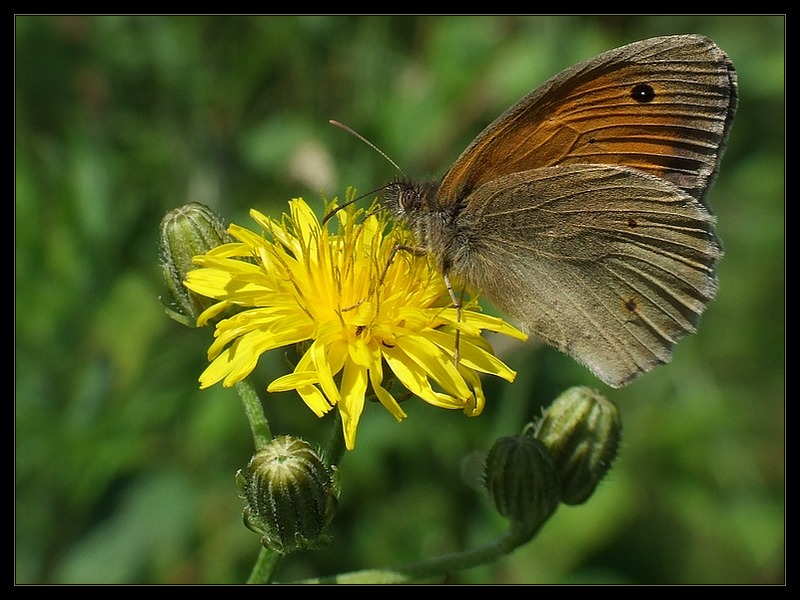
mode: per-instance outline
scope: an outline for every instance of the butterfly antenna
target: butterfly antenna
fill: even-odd
[[[355,203],[364,198],[380,192],[393,184],[389,183],[384,185],[369,192],[347,201],[335,207],[323,217],[321,224],[324,225],[339,211]]]
[[[331,119],[329,123],[349,133],[367,145],[384,158],[388,162],[404,177],[407,177],[397,163],[375,145],[350,127],[338,121]],[[390,183],[376,189],[368,193],[348,201],[336,207],[322,219],[322,226],[338,211],[366,197],[376,193],[386,188]]]
[[[340,122],[330,119],[329,123],[349,133],[367,145],[384,158],[388,162],[404,177],[406,177],[406,175],[396,162],[389,157],[386,153],[381,150],[374,144],[357,132],[348,126]]]

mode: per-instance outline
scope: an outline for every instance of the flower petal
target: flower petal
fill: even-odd
[[[432,405],[450,409],[462,409],[467,402],[459,398],[433,390],[426,374],[415,368],[414,364],[404,352],[398,348],[384,349],[384,356],[393,372],[404,386],[415,395]]]
[[[465,398],[470,396],[469,390],[450,357],[437,346],[421,335],[416,336],[404,336],[397,339],[397,346],[426,373],[428,374],[448,392],[460,398]]]
[[[473,337],[460,336],[459,342],[459,365],[484,373],[493,374],[513,383],[517,373],[511,369],[495,356],[476,344]],[[440,347],[450,356],[454,356],[455,342],[454,336],[438,330],[426,330],[423,336]],[[485,341],[481,336],[477,340]]]
[[[356,429],[364,407],[368,377],[366,368],[351,361],[347,361],[344,366],[341,384],[341,398],[338,405],[342,420],[342,424],[346,447],[351,450],[355,447]]]

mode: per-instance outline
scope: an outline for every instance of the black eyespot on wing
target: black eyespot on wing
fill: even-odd
[[[648,84],[638,84],[631,89],[631,96],[637,103],[650,103],[655,97],[655,90]]]

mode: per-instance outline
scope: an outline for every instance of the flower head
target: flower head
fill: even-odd
[[[484,483],[499,513],[512,520],[523,522],[532,527],[540,527],[553,513],[559,504],[560,481],[556,466],[548,449],[541,441],[529,435],[521,435],[500,437],[488,453],[485,464]]]
[[[165,302],[165,309],[171,318],[189,327],[196,327],[197,316],[212,304],[212,300],[198,295],[186,289],[184,283],[188,271],[195,269],[193,257],[221,244],[231,241],[220,218],[209,208],[199,203],[192,202],[168,212],[161,221],[159,245],[164,279],[170,297]]]
[[[584,387],[572,387],[564,392],[545,410],[541,419],[535,426],[535,437],[545,445],[552,456],[561,480],[561,502],[570,505],[581,504],[589,498],[610,469],[619,448],[622,426],[617,407],[597,391]]]
[[[357,427],[369,390],[398,421],[407,416],[385,383],[389,371],[413,394],[434,406],[462,410],[470,416],[481,413],[485,400],[478,374],[487,372],[512,381],[516,374],[494,355],[480,332],[490,329],[525,340],[525,335],[500,319],[482,314],[469,305],[459,312],[452,304],[443,277],[427,257],[393,249],[413,244],[406,229],[383,218],[383,211],[366,212],[350,207],[335,212],[336,233],[323,226],[303,199],[295,199],[281,221],[271,220],[253,209],[250,214],[264,232],[260,234],[232,224],[228,232],[238,241],[217,247],[194,260],[201,268],[189,272],[186,285],[195,292],[219,301],[198,317],[199,325],[234,305],[240,312],[216,324],[215,339],[208,352],[211,363],[199,378],[202,389],[221,381],[228,387],[250,375],[262,352],[303,341],[309,344],[292,373],[274,380],[267,389],[272,392],[296,390],[308,407],[320,417],[336,406],[341,414],[346,448],[354,448]],[[458,345],[458,361],[453,359]]]
[[[252,457],[246,469],[238,471],[236,477],[239,493],[246,505],[243,512],[244,523],[251,530],[262,535],[262,542],[264,546],[282,554],[299,550],[319,548],[330,543],[332,537],[324,532],[337,510],[339,491],[337,471],[334,467],[326,465],[319,454],[304,440],[289,436],[278,436],[271,440]]]

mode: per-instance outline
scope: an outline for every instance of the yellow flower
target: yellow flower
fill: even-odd
[[[249,376],[263,352],[298,342],[311,342],[292,373],[275,379],[268,387],[269,392],[296,390],[308,407],[320,418],[336,405],[341,414],[346,447],[352,450],[368,389],[398,421],[407,416],[385,384],[387,367],[400,383],[418,397],[435,406],[462,410],[471,417],[480,413],[485,401],[479,373],[491,373],[512,382],[516,374],[495,356],[480,332],[487,329],[525,340],[525,335],[501,320],[464,307],[458,317],[441,274],[427,258],[401,251],[390,257],[395,246],[413,244],[406,229],[385,219],[383,211],[364,212],[351,207],[337,211],[338,231],[331,234],[302,199],[295,199],[281,221],[271,220],[253,209],[250,214],[264,232],[260,234],[232,224],[228,232],[238,241],[220,246],[194,259],[199,268],[189,272],[186,285],[194,292],[219,301],[198,317],[199,326],[232,305],[241,311],[216,325],[215,340],[207,351],[211,363],[199,378],[202,389],[221,381],[228,387]],[[453,358],[458,343],[458,361]]]

